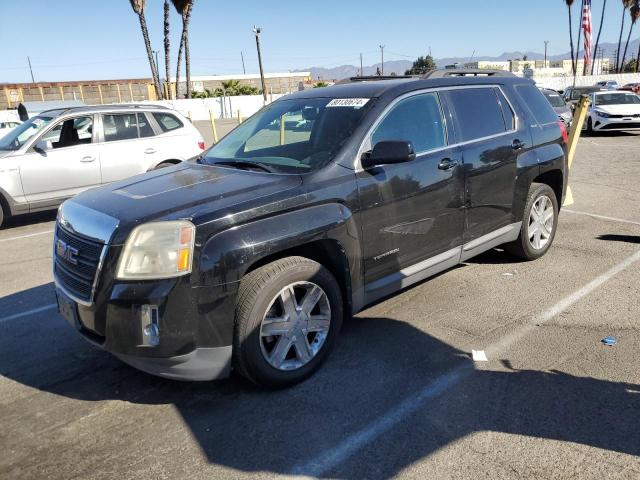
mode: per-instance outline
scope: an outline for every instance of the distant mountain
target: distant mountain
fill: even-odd
[[[473,60],[469,57],[453,57],[436,59],[436,63],[440,69],[448,65],[458,63],[463,64],[472,61],[504,61],[519,59],[526,57],[530,60],[544,60],[544,53],[530,52],[513,51],[504,53],[498,56],[474,56]],[[332,68],[320,67],[312,67],[300,71],[310,71],[313,79],[332,80],[338,80],[355,76],[359,74],[359,67],[352,65],[344,65]],[[407,60],[384,61],[385,75],[395,74],[403,75],[405,71],[411,68],[412,62]],[[604,53],[605,57],[615,61],[615,52],[618,43],[602,43],[598,46]],[[636,58],[640,40],[630,42],[626,58],[627,62],[632,58]],[[378,67],[382,65],[379,63],[364,67],[364,75],[375,75]],[[569,59],[571,55],[568,53],[548,56],[549,60]],[[579,50],[579,58],[583,58],[583,51]]]

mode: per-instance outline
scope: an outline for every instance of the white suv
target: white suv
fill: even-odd
[[[46,111],[20,125],[0,139],[0,223],[9,216],[56,208],[62,201],[87,189],[162,167],[170,166],[199,155],[205,148],[203,137],[189,120],[176,111],[163,107],[144,105],[112,105],[113,106],[78,107]]]

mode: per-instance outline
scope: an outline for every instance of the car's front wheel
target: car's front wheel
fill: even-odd
[[[524,210],[523,220],[519,237],[515,242],[505,245],[506,250],[516,256],[525,260],[534,260],[543,256],[550,248],[554,240],[557,227],[559,209],[558,202],[554,190],[547,184],[533,183],[530,188]]]
[[[274,388],[281,388],[293,385],[307,378],[321,365],[334,345],[342,323],[343,309],[341,289],[333,275],[324,267],[318,263],[302,257],[287,257],[261,267],[248,274],[241,282],[236,305],[234,341],[234,365],[242,375],[259,385]]]

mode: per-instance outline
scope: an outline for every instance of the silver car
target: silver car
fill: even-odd
[[[564,99],[557,91],[550,89],[541,89],[541,91],[550,103],[558,116],[560,120],[562,120],[569,129],[573,121],[573,113],[571,109]]]
[[[46,111],[21,124],[0,139],[0,226],[6,217],[55,208],[63,201],[85,190],[151,170],[175,164],[198,155],[205,149],[203,138],[190,121],[176,111],[163,107],[148,105],[116,105],[112,106],[78,107]]]

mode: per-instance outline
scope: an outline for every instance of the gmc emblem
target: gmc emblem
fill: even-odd
[[[65,260],[73,265],[77,265],[78,261],[77,257],[79,253],[78,249],[75,248],[67,244],[59,238],[56,242],[56,255],[60,258]]]

